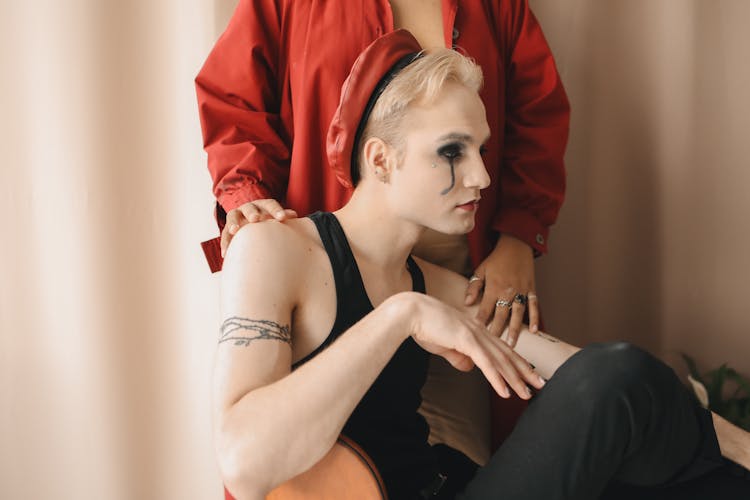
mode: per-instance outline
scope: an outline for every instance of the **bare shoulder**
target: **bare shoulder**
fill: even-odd
[[[245,225],[237,233],[232,240],[227,252],[223,270],[231,272],[253,271],[252,272],[273,273],[280,277],[287,274],[293,274],[300,268],[305,268],[305,259],[311,247],[319,244],[315,235],[314,226],[308,218],[301,218],[282,222],[273,220]]]
[[[452,306],[461,309],[465,309],[464,302],[466,288],[468,281],[464,276],[450,270],[416,257],[413,257],[423,272],[425,280],[426,291],[428,295],[432,296]]]

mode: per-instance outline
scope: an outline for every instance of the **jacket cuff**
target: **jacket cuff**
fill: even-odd
[[[227,212],[249,202],[261,199],[274,198],[273,194],[265,186],[258,182],[254,182],[232,187],[231,191],[225,191],[217,195],[217,199],[222,208]]]
[[[502,210],[496,217],[493,223],[493,228],[502,234],[508,234],[515,237],[528,244],[533,250],[535,256],[545,255],[548,251],[547,243],[549,232],[549,228],[540,223],[532,214],[522,210]]]

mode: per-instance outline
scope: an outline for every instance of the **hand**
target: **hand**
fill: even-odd
[[[510,235],[502,235],[493,251],[477,268],[467,288],[465,304],[468,306],[476,303],[478,296],[483,295],[476,318],[485,325],[489,324],[488,329],[492,336],[499,337],[509,321],[509,331],[507,342],[510,347],[514,347],[520,334],[524,314],[527,303],[529,310],[529,332],[536,333],[539,327],[539,319],[538,300],[535,292],[534,261],[533,250],[524,242]]]
[[[240,228],[246,224],[271,219],[275,219],[281,221],[297,217],[297,213],[293,210],[289,209],[284,209],[275,199],[262,199],[246,203],[235,209],[228,211],[226,219],[226,223],[221,234],[221,253],[223,258],[231,240]]]
[[[422,348],[433,354],[442,356],[457,369],[467,371],[476,365],[481,371],[497,393],[504,398],[510,397],[508,385],[523,399],[530,399],[531,393],[527,383],[538,389],[543,388],[544,380],[534,370],[528,362],[500,339],[489,335],[484,325],[476,319],[434,298],[425,295],[407,292],[413,306],[409,309],[410,331],[413,338]]]

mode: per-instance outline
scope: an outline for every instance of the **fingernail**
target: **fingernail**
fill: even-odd
[[[275,217],[279,219],[284,217],[285,214],[283,210],[276,212]]]
[[[546,380],[543,377],[539,376],[538,377],[538,378],[542,386],[544,386],[546,384]]]
[[[525,388],[526,395],[529,397],[532,397],[532,393],[529,387],[527,385]]]
[[[532,325],[531,330],[530,328],[531,333],[536,333],[538,329],[538,326],[536,325]]]

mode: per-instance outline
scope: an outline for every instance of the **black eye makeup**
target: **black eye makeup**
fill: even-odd
[[[437,154],[442,157],[443,157],[449,161],[458,159],[463,155],[464,145],[458,142],[453,142],[442,146],[437,150]]]
[[[451,183],[449,187],[441,191],[439,194],[444,195],[451,191],[455,185],[455,162],[461,159],[464,153],[464,144],[459,142],[451,142],[438,148],[437,152],[438,156],[445,159],[449,163],[451,178]]]

